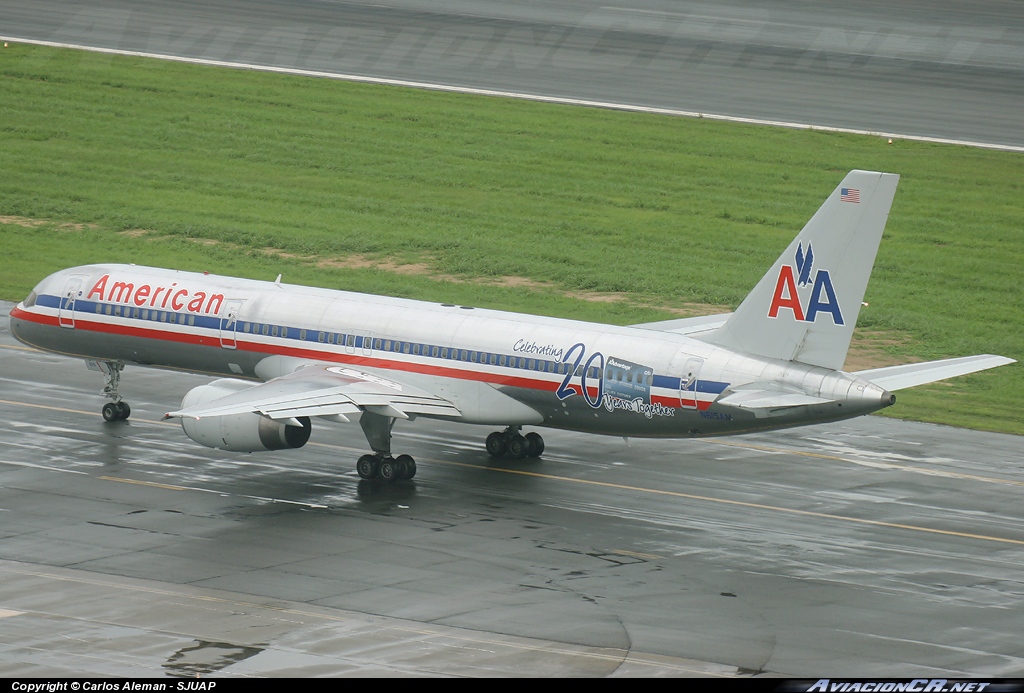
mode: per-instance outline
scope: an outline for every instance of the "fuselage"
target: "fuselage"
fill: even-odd
[[[267,379],[286,372],[292,363],[335,362],[383,374],[432,392],[455,403],[467,423],[546,426],[623,436],[681,437],[730,434],[850,418],[888,406],[887,392],[867,381],[839,371],[744,354],[674,333],[259,281],[128,265],[94,265],[71,268],[48,276],[11,314],[11,331],[22,342],[46,350],[92,360],[104,360],[253,379]],[[715,403],[725,394],[761,383],[831,401],[762,412]]]

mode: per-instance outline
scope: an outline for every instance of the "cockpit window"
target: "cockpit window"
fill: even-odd
[[[37,295],[35,291],[32,291],[24,301],[23,303],[24,307],[29,308],[33,307],[35,304],[37,299]]]

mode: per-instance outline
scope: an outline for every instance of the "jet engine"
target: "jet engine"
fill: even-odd
[[[186,417],[181,419],[182,428],[190,439],[207,447],[236,452],[250,452],[302,448],[311,435],[311,423],[308,417],[299,418],[300,426],[287,424],[253,413],[244,413],[225,416],[211,416],[198,419]],[[190,390],[183,399],[182,409],[204,403],[251,388],[249,383],[231,379],[222,379]]]

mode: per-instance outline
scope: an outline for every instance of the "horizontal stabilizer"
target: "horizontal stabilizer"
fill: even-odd
[[[889,367],[860,371],[852,374],[871,382],[889,391],[894,391],[971,373],[1013,363],[1016,360],[1001,356],[986,354]]]
[[[716,400],[715,404],[727,405],[751,410],[760,409],[774,409],[827,403],[833,400],[797,393],[790,393],[767,390],[740,390]]]
[[[724,325],[732,313],[719,314],[677,319],[632,325],[632,327],[691,336],[693,335],[711,332]]]

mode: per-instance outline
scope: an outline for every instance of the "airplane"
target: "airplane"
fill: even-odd
[[[128,418],[131,409],[118,392],[121,374],[127,363],[226,376],[188,391],[179,409],[167,413],[193,441],[212,448],[245,452],[301,448],[309,439],[313,421],[345,423],[356,417],[371,451],[356,461],[358,477],[391,482],[414,477],[417,465],[411,455],[392,456],[391,435],[394,423],[419,417],[502,427],[486,436],[485,449],[492,457],[541,457],[545,447],[541,434],[522,427],[546,427],[626,437],[682,438],[727,435],[835,421],[867,414],[895,404],[893,391],[1011,363],[1015,360],[987,354],[846,373],[842,369],[898,182],[896,173],[850,171],[734,313],[626,326],[617,326],[293,285],[163,269],[113,263],[73,267],[48,276],[10,313],[11,332],[26,345],[83,359],[105,377],[103,417],[108,423]]]

